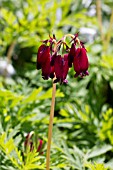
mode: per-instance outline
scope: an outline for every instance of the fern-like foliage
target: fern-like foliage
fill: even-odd
[[[93,163],[88,163],[87,162],[86,167],[90,169],[88,170],[110,170],[107,168],[105,168],[104,164],[97,163],[91,164]]]
[[[6,133],[7,132],[5,132],[0,135],[0,148],[3,160],[1,161],[3,162],[7,160],[10,162],[5,166],[7,167],[5,167],[1,165],[1,168],[4,169],[10,169],[9,167],[10,163],[13,170],[14,167],[14,169],[19,170],[23,170],[40,169],[45,169],[45,163],[42,163],[43,156],[39,156],[39,154],[35,149],[31,152],[32,151],[28,151],[26,155],[24,152],[24,151],[19,150],[15,143],[14,139],[11,137],[9,140]]]

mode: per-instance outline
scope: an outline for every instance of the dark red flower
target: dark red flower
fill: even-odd
[[[49,47],[44,44],[43,44],[39,47],[37,55],[37,69],[41,69],[42,68],[42,64],[46,61],[46,55],[47,55],[49,51]]]
[[[66,77],[68,73],[69,68],[68,63],[68,54],[66,54],[62,57],[61,55],[56,56],[54,60],[54,67],[56,78],[55,82],[59,82],[58,81],[61,83],[67,83]]]
[[[43,79],[48,79],[50,78],[55,79],[54,82],[67,83],[66,76],[67,78],[68,71],[71,66],[72,68],[72,64],[73,64],[75,72],[76,72],[75,76],[76,78],[79,74],[82,77],[89,74],[88,71],[88,58],[87,56],[85,47],[83,42],[80,41],[78,37],[78,33],[74,35],[68,34],[63,37],[58,41],[57,42],[56,38],[54,34],[53,37],[49,37],[50,39],[43,41],[42,40],[43,44],[39,47],[37,55],[37,67],[38,71],[40,68],[42,71],[42,75]],[[73,39],[69,42],[71,43],[71,47],[68,46],[65,40],[67,36],[69,36]],[[65,52],[64,51],[68,54],[62,54],[62,55],[60,54]],[[79,47],[79,48],[76,47],[80,46]]]
[[[50,51],[50,47],[44,44],[43,44],[39,47],[37,55],[37,69],[42,69],[42,76],[44,79],[48,79],[50,75],[51,69],[50,62],[51,58]]]
[[[50,59],[49,57],[47,61],[46,59],[46,63],[43,63],[42,66],[42,75],[43,79],[47,80],[50,76],[51,68],[50,63]]]
[[[77,77],[79,75],[82,77],[86,75],[88,75],[88,70],[87,72],[89,64],[88,63],[88,58],[86,53],[86,49],[84,48],[77,48],[74,58],[73,62],[74,68],[74,69],[76,72],[75,77]]]

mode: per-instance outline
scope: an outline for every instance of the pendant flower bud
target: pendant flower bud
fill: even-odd
[[[50,47],[45,45],[46,44],[42,44],[39,48],[38,50],[37,57],[37,69],[42,69],[42,76],[44,79],[48,79],[50,75],[51,69],[50,62],[51,58],[50,51]]]
[[[86,49],[84,48],[77,48],[74,58],[73,62],[75,73],[76,71],[75,77],[79,76],[80,75],[82,77],[86,75],[88,75],[88,70],[87,72],[89,64],[88,63],[88,58],[86,53]]]
[[[43,44],[39,47],[37,55],[37,69],[41,69],[42,68],[42,64],[45,63],[48,58],[50,50],[49,47],[44,44]]]
[[[69,68],[68,63],[68,54],[66,54],[62,57],[61,55],[56,56],[55,60],[54,61],[54,67],[56,78],[55,82],[66,83],[67,82],[66,79],[68,72]]]

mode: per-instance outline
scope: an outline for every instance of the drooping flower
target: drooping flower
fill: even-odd
[[[89,66],[87,54],[86,55],[86,50],[87,49],[83,48],[79,47],[81,48],[77,48],[73,61],[74,69],[76,73],[75,76],[76,77],[79,75],[82,77],[86,75],[88,75],[88,66]]]
[[[40,68],[42,71],[42,75],[43,79],[47,79],[51,78],[54,79],[54,82],[67,83],[66,76],[67,78],[68,70],[73,66],[76,73],[75,76],[76,77],[80,75],[82,77],[89,74],[88,72],[88,68],[89,64],[88,63],[88,59],[85,47],[83,42],[80,41],[78,37],[78,33],[74,35],[70,34],[65,35],[64,37],[57,41],[55,35],[49,39],[41,42],[43,42],[43,44],[39,47],[37,55],[37,67],[38,71]],[[71,45],[71,47],[69,47],[65,41],[65,39],[68,35],[71,36],[72,40],[70,41]],[[64,54],[65,53],[67,54]]]
[[[37,55],[37,69],[42,69],[42,76],[44,79],[48,79],[50,75],[51,69],[50,63],[51,59],[50,51],[50,47],[44,44],[43,44],[39,47]]]
[[[48,58],[45,63],[42,64],[42,75],[43,79],[47,80],[50,76],[51,69],[50,62],[50,58]]]
[[[67,83],[66,79],[68,72],[69,68],[68,63],[68,54],[64,54],[63,58],[61,55],[56,56],[54,60],[54,67],[56,78],[55,82],[66,83]]]
[[[41,69],[42,67],[42,63],[43,65],[46,61],[49,55],[50,51],[50,50],[49,46],[47,46],[44,44],[43,44],[39,47],[37,55],[37,69]]]

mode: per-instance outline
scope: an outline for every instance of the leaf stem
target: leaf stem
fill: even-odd
[[[51,146],[52,134],[53,123],[54,113],[55,99],[56,89],[56,85],[57,84],[53,83],[52,94],[52,99],[51,103],[50,116],[49,124],[48,135],[48,141],[47,148],[46,163],[46,170],[49,170],[50,164],[50,150]]]

